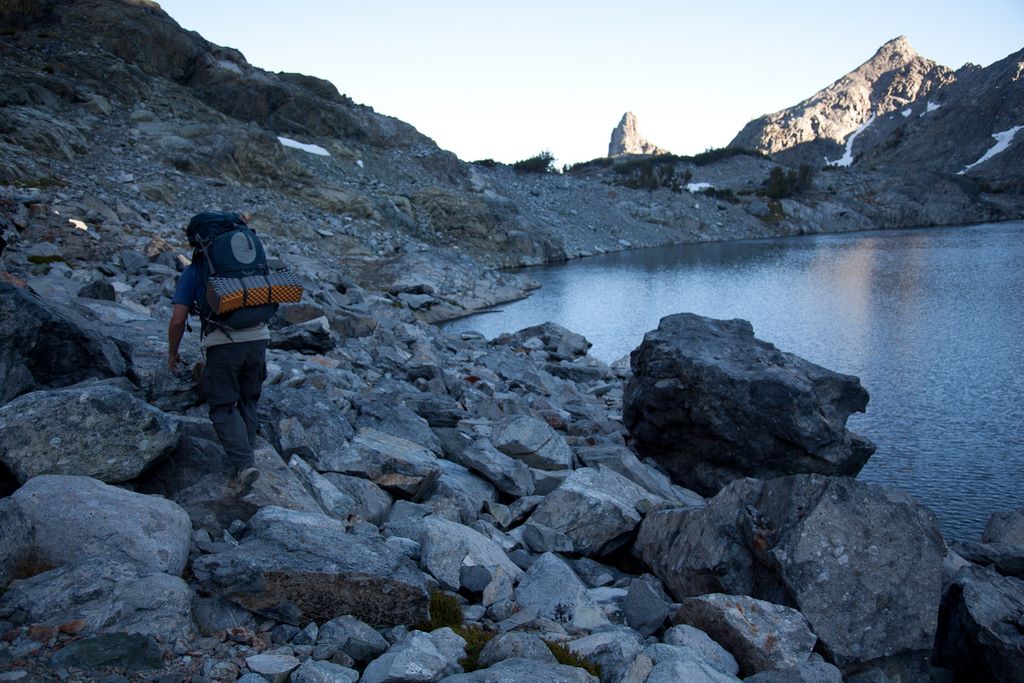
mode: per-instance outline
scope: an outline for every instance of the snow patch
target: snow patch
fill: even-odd
[[[996,142],[983,156],[973,163],[968,165],[956,174],[962,175],[972,168],[981,164],[998,154],[1006,150],[1011,143],[1016,133],[1024,127],[1019,125],[1005,131],[992,134]]]
[[[237,64],[233,62],[223,59],[219,59],[216,63],[217,67],[239,74],[243,74],[241,67]]]
[[[926,110],[919,115],[922,117],[938,109],[942,106],[940,105],[929,101],[926,105]]]
[[[844,155],[839,159],[832,161],[826,160],[827,165],[837,167],[849,167],[853,161],[853,145],[855,140],[863,131],[869,127],[876,117],[873,113],[867,120],[853,132],[847,140]]]
[[[360,159],[356,161],[356,165],[360,168],[364,168],[364,164],[363,160]]]
[[[713,187],[710,183],[704,182],[698,182],[696,183],[688,183],[686,186],[687,191],[692,193],[696,193]]]
[[[904,118],[905,118],[909,117],[912,113],[912,109],[908,107],[908,108],[903,110],[901,113]]]
[[[324,148],[317,145],[302,143],[282,136],[278,136],[278,140],[283,146],[301,150],[313,154],[321,156],[330,156],[330,153]]]

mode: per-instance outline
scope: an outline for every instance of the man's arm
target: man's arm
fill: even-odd
[[[168,326],[168,348],[167,365],[170,372],[174,373],[179,360],[179,349],[180,343],[186,328],[189,307],[182,304],[174,304],[172,314]]]

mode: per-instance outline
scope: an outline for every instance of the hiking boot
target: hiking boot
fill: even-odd
[[[253,485],[260,475],[260,471],[253,467],[249,467],[240,470],[229,482],[229,488],[236,498],[241,498],[247,495],[251,492]]]

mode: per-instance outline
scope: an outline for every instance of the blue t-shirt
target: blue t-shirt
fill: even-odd
[[[204,290],[198,279],[196,268],[192,265],[188,265],[179,276],[174,294],[172,300],[172,304],[178,304],[185,305],[191,308],[195,303],[201,300],[206,296]]]

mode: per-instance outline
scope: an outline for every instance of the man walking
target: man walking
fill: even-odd
[[[230,488],[235,495],[242,496],[249,492],[259,473],[254,467],[254,452],[257,424],[257,405],[266,374],[265,353],[270,336],[266,322],[238,329],[219,324],[208,313],[209,307],[206,303],[206,286],[209,275],[209,242],[199,241],[193,255],[193,261],[179,276],[172,301],[173,309],[168,328],[168,369],[174,374],[180,361],[179,346],[187,325],[190,310],[199,310],[202,319],[201,346],[206,358],[202,373],[202,388],[209,406],[209,417],[225,452],[230,469]],[[191,243],[197,227],[216,221],[234,221],[235,225],[245,226],[241,215],[204,212],[192,217],[188,230]]]

